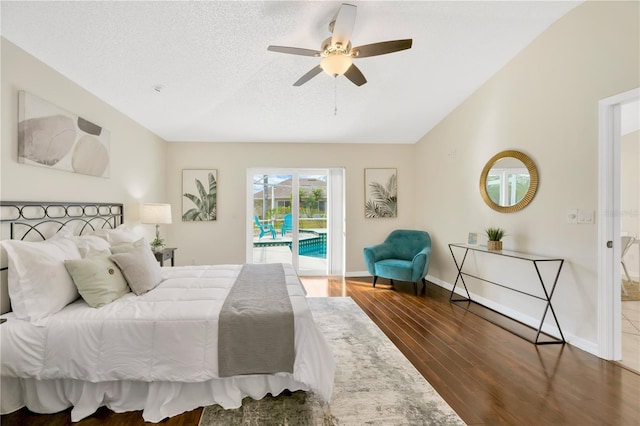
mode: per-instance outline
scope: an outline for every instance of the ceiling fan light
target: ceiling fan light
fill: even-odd
[[[349,68],[352,64],[352,58],[349,56],[341,54],[332,54],[324,58],[323,58],[320,64],[321,68],[328,74],[332,76],[339,75],[343,75]]]

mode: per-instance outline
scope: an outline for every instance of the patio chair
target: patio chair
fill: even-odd
[[[258,216],[254,215],[254,220],[260,231],[259,239],[261,239],[265,234],[270,233],[273,239],[277,238],[276,237],[276,232],[272,224],[269,222],[262,224],[259,219]]]
[[[283,218],[283,222],[281,226],[281,235],[284,236],[287,231],[293,231],[293,218],[292,214],[285,214]]]

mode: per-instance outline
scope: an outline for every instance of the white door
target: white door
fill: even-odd
[[[620,177],[621,163],[622,107],[640,99],[640,89],[636,89],[601,100],[599,104],[599,221],[598,253],[599,261],[598,276],[599,286],[598,309],[598,348],[600,357],[611,360],[622,360],[621,350],[622,335],[621,328],[621,269],[620,265],[621,255],[621,188]]]
[[[300,275],[343,275],[344,267],[344,259],[343,169],[294,169],[254,168],[247,171],[247,263],[291,263]]]

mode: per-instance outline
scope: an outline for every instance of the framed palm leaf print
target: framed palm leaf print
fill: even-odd
[[[213,221],[217,219],[217,170],[214,169],[210,170],[183,170],[182,179],[182,221]]]
[[[397,217],[397,169],[393,168],[369,168],[365,170],[365,218],[393,218]]]

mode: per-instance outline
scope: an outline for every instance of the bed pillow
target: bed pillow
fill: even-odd
[[[112,245],[109,249],[112,254],[124,253],[138,247],[144,247],[148,246],[145,239],[142,238],[134,242],[128,242],[116,245]]]
[[[126,225],[122,224],[114,229],[99,229],[91,232],[86,235],[96,236],[102,238],[107,241],[111,245],[116,245],[124,243],[130,243],[138,240],[140,237],[128,228]]]
[[[32,242],[13,240],[5,240],[1,242],[8,255],[8,288],[11,301],[12,309],[17,318],[27,320],[36,325],[44,325],[47,318],[78,298],[78,291],[64,265],[64,261],[70,259],[80,259],[80,254],[75,244],[67,239],[56,239],[39,242]]]
[[[141,295],[156,287],[161,282],[161,269],[150,249],[145,246],[140,246],[123,253],[114,254],[110,256],[111,260],[116,263],[122,272],[131,290],[137,295]]]
[[[97,236],[91,235],[84,235],[82,236],[75,237],[71,240],[73,240],[78,248],[80,255],[84,258],[95,253],[98,253],[110,250],[110,244],[104,239]]]
[[[130,291],[126,281],[117,265],[109,259],[110,251],[94,254],[82,259],[66,260],[64,264],[79,292],[82,297],[89,306],[96,308],[106,305],[121,297]]]
[[[110,244],[106,238],[101,237],[92,234],[94,231],[85,235],[78,236],[74,235],[73,230],[68,226],[64,226],[56,232],[56,233],[47,240],[52,241],[66,239],[74,242],[78,249],[82,258],[83,258],[90,254],[107,250],[110,248]]]

